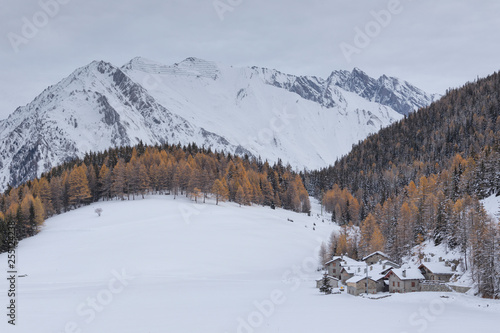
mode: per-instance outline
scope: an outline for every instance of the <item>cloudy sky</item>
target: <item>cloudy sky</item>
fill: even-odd
[[[192,56],[236,66],[259,66],[273,68],[293,74],[327,77],[332,70],[359,67],[373,77],[385,74],[402,78],[429,92],[444,93],[447,88],[460,86],[464,83],[489,74],[500,69],[500,0],[419,0],[302,0],[43,0],[1,0],[0,25],[0,119],[4,118],[18,106],[27,104],[46,87],[56,83],[75,69],[96,60],[105,60],[119,66],[136,56],[141,56],[167,64],[172,64]]]

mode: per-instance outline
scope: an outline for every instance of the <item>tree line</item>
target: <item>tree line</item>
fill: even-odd
[[[500,297],[500,232],[498,224],[489,217],[479,201],[491,195],[500,195],[500,75],[496,73],[488,77],[450,91],[440,100],[369,137],[354,146],[351,152],[337,161],[333,166],[315,171],[302,173],[307,189],[321,200],[325,210],[346,230],[332,237],[326,250],[331,255],[337,253],[348,253],[354,257],[361,257],[373,250],[384,250],[397,262],[411,254],[412,249],[426,240],[460,251],[464,257],[463,267],[469,269],[481,295],[488,297]],[[372,235],[362,230],[371,229]],[[352,229],[358,232],[347,232]]]
[[[8,251],[7,236],[7,225],[15,225],[16,236],[18,240],[34,235],[46,218],[101,200],[132,200],[143,197],[147,194],[169,194],[174,196],[185,195],[195,201],[204,201],[209,197],[213,197],[217,203],[226,200],[244,205],[258,204],[273,207],[280,207],[298,212],[310,213],[309,197],[299,174],[293,172],[290,166],[284,166],[280,160],[272,166],[266,161],[231,155],[200,148],[193,144],[183,147],[179,145],[167,145],[147,146],[141,143],[134,147],[123,147],[109,149],[103,152],[88,152],[83,159],[76,159],[58,166],[39,177],[15,188],[9,187],[0,197],[0,252]]]

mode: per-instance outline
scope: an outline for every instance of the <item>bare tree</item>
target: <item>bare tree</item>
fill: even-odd
[[[103,213],[103,209],[99,207],[95,209],[95,213],[98,214],[98,215],[100,218],[102,211]]]

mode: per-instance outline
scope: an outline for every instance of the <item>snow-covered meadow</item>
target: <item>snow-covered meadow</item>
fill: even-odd
[[[218,332],[317,332],[329,330],[343,330],[379,332],[496,332],[500,326],[500,302],[452,293],[422,293],[395,295],[377,300],[341,294],[321,295],[315,287],[315,281],[321,274],[316,272],[318,247],[336,227],[315,213],[311,217],[279,209],[273,210],[267,207],[241,207],[231,203],[213,204],[196,204],[183,197],[153,196],[143,200],[102,202],[51,218],[37,236],[21,241],[17,250],[17,266],[19,275],[17,289],[17,318],[15,327],[8,324],[5,314],[0,326],[0,332]],[[8,281],[3,278],[0,283],[0,301],[6,314]],[[0,265],[7,271],[7,256],[4,252],[0,257]],[[104,210],[100,218],[94,211],[97,206]]]

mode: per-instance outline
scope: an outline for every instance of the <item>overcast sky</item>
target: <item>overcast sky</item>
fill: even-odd
[[[444,93],[448,87],[456,87],[500,69],[500,1],[496,0],[413,0],[275,0],[40,0],[1,0],[0,25],[0,119],[5,118],[18,106],[27,104],[48,86],[56,83],[77,68],[96,60],[104,60],[120,66],[137,55],[171,65],[191,56],[235,66],[258,66],[272,68],[291,74],[320,76],[326,78],[333,70],[359,68],[375,78],[383,74],[404,79],[429,92]]]

